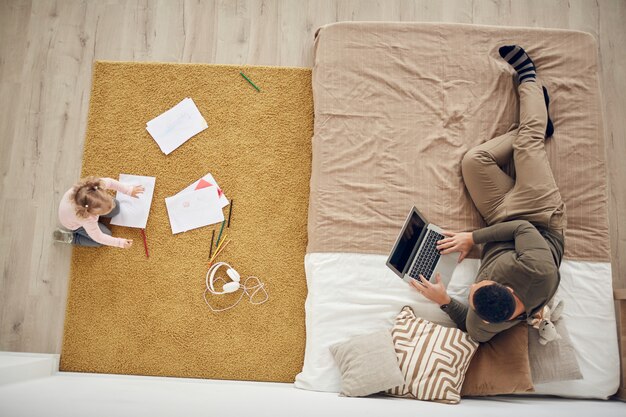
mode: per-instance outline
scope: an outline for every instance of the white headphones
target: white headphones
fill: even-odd
[[[240,283],[241,277],[238,272],[225,262],[218,262],[210,267],[205,277],[206,288],[204,292],[204,299],[206,303],[212,311],[217,312],[225,311],[234,307],[240,302],[244,294],[248,296],[251,304],[261,304],[269,300],[269,295],[263,283],[255,276],[250,276],[245,280],[243,284]],[[220,295],[233,293],[240,289],[244,289],[243,290],[238,300],[231,306],[221,309],[216,309],[211,306],[207,299],[207,291],[214,295]],[[232,281],[227,283],[225,279],[220,277],[216,278],[215,276],[217,272],[221,267],[227,267],[226,273]],[[262,301],[253,301],[254,296],[261,290],[265,296]],[[215,290],[215,283],[217,280],[224,282],[221,290]],[[256,285],[248,286],[247,283],[251,280],[256,280]]]
[[[236,291],[241,287],[240,280],[240,274],[228,264],[224,262],[218,262],[212,266],[207,273],[206,282],[207,288],[211,293],[216,295],[232,293]],[[232,281],[224,284],[221,291],[216,291],[214,286],[215,276],[220,267],[224,266],[228,268],[226,272]]]

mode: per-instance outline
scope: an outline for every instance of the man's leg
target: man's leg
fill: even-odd
[[[517,45],[510,45],[499,48],[499,52],[502,58],[510,64],[517,73],[520,84],[526,82],[536,82],[536,69],[534,63],[523,48]],[[554,127],[549,115],[549,95],[547,89],[543,87],[544,102],[545,102],[547,117],[547,123],[545,133],[545,137],[548,138],[552,136],[554,132]]]
[[[518,131],[516,129],[488,141],[468,151],[462,161],[462,173],[464,182],[475,205],[487,223],[492,224],[502,219],[506,214],[500,209],[506,195],[514,186],[515,180],[501,169],[511,162],[514,150],[513,145]]]
[[[558,189],[546,154],[544,141],[547,119],[547,115],[542,88],[538,82],[524,82],[519,85],[520,107],[520,125],[518,133],[513,143],[514,152],[513,156],[516,170],[516,182],[512,189],[504,198],[503,205],[508,220],[517,219],[522,219],[530,221],[538,225],[562,231],[565,226],[565,207]]]
[[[518,134],[513,143],[516,174],[516,184],[506,196],[502,205],[507,217],[503,220],[522,219],[527,220],[539,225],[562,231],[565,226],[565,207],[553,176],[545,150],[544,139],[554,129],[548,129],[549,116],[547,110],[548,101],[547,92],[543,90],[536,78],[536,69],[533,62],[524,49],[516,45],[500,47],[499,52],[503,59],[509,63],[517,73],[520,83],[518,88],[520,99],[520,124]]]

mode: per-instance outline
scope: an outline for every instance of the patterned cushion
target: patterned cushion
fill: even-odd
[[[404,376],[404,385],[386,391],[387,395],[423,400],[428,400],[453,404],[460,402],[460,392],[469,363],[478,346],[467,334],[458,329],[444,327],[417,317],[409,306],[403,308],[396,318],[392,332],[396,353],[401,370]]]

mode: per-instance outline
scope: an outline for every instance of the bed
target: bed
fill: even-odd
[[[517,43],[524,47],[536,63],[538,74],[552,95],[550,113],[555,125],[555,136],[546,142],[547,154],[567,208],[566,255],[561,267],[562,282],[557,296],[566,302],[564,315],[583,379],[535,384],[535,394],[604,399],[616,392],[619,384],[619,360],[612,292],[603,129],[596,43],[592,36],[582,32],[546,29],[512,28],[451,24],[349,22],[326,25],[316,32],[313,83],[315,116],[308,230],[309,240],[305,262],[308,290],[306,305],[306,348],[303,369],[294,382],[297,388],[321,391],[339,392],[340,374],[327,347],[348,337],[390,327],[397,312],[407,304],[423,318],[449,325],[451,320],[435,305],[418,297],[385,266],[386,257],[409,210],[414,204],[432,222],[452,231],[471,230],[485,226],[463,185],[459,164],[466,150],[509,130],[517,121],[518,105],[511,68],[498,56],[498,46]],[[474,279],[480,260],[467,259],[457,267],[448,288],[452,296],[466,303],[468,286]]]

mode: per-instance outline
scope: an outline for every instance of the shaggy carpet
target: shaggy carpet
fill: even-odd
[[[156,177],[156,186],[146,231],[150,257],[146,258],[139,229],[112,226],[113,236],[134,239],[134,245],[127,250],[111,247],[73,249],[70,284],[60,368],[65,371],[290,382],[302,368],[305,341],[304,304],[307,290],[303,264],[306,246],[313,112],[310,69],[294,68],[182,64],[95,62],[82,174],[116,178],[122,173]],[[265,283],[271,299],[263,305],[251,305],[245,297],[236,308],[216,314],[206,306],[203,295],[212,230],[219,230],[219,224],[172,235],[164,201],[210,171],[229,199],[234,199],[230,228],[223,229],[231,241],[218,260],[228,262],[245,278],[252,274]],[[147,122],[187,97],[193,98],[209,127],[166,157],[145,129]],[[210,298],[218,306],[225,306],[239,295]],[[262,91],[257,92],[239,73],[243,71]],[[228,218],[229,205],[223,211]]]

